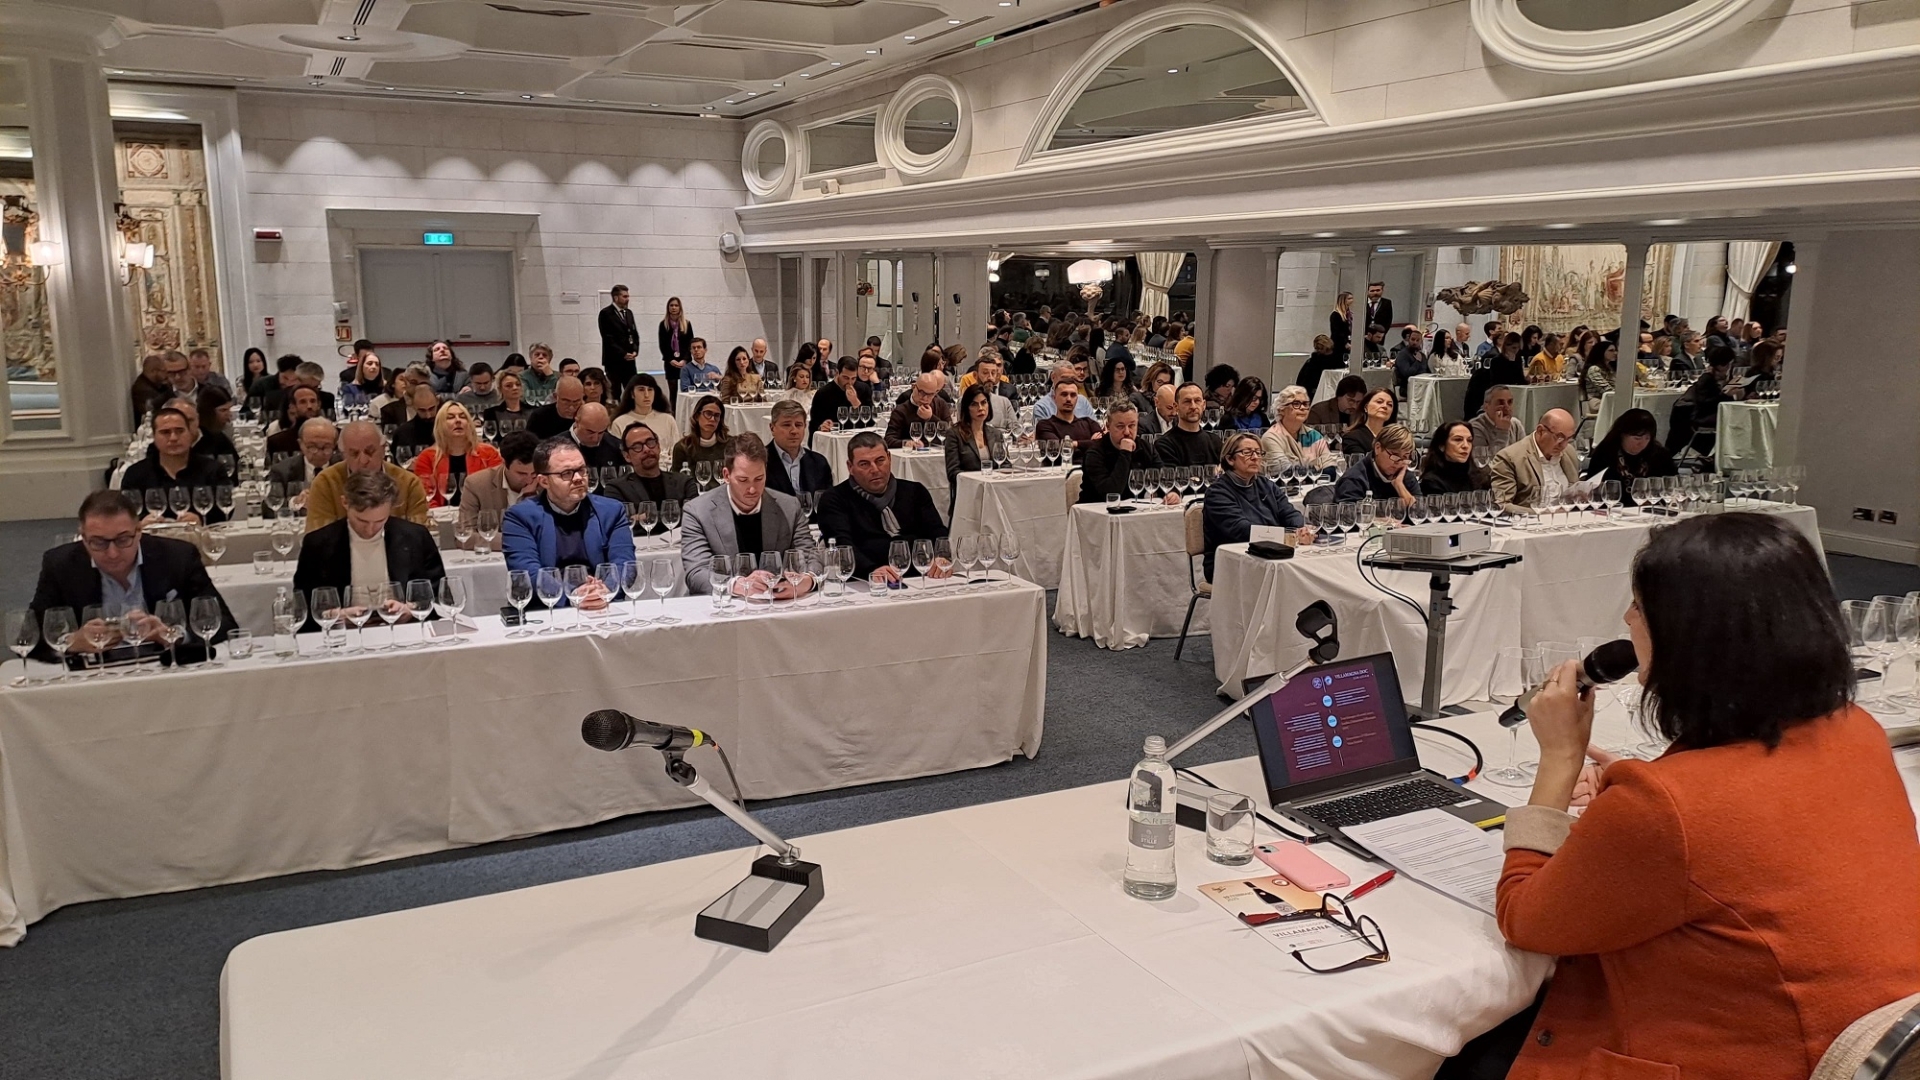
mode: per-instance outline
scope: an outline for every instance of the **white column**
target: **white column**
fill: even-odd
[[[0,518],[12,520],[70,516],[86,492],[101,485],[105,467],[124,448],[130,424],[128,388],[138,369],[125,289],[119,282],[112,208],[118,198],[107,85],[98,57],[100,48],[119,39],[105,17],[26,4],[0,4],[0,53],[17,60],[25,82],[41,238],[61,243],[64,262],[48,270],[48,294],[62,411],[62,430],[19,432],[6,427],[0,447]]]
[[[1218,364],[1231,364],[1242,376],[1257,375],[1272,384],[1274,364],[1274,298],[1277,285],[1279,248],[1257,247],[1206,248],[1197,253],[1201,271],[1196,299],[1201,332],[1196,336],[1195,379],[1202,380],[1207,370]]]
[[[940,341],[942,345],[960,344],[972,351],[986,340],[986,327],[990,314],[990,287],[987,277],[986,250],[940,252],[936,260],[936,278]]]
[[[1802,422],[1811,383],[1810,369],[1815,340],[1809,337],[1818,297],[1825,234],[1819,231],[1794,237],[1794,266],[1786,320],[1789,330],[1787,356],[1781,372],[1780,400],[1774,462],[1776,466],[1799,464]]]
[[[1625,239],[1626,257],[1623,281],[1623,306],[1618,344],[1619,360],[1618,371],[1626,373],[1630,382],[1638,347],[1638,337],[1645,282],[1646,263],[1650,244],[1646,237],[1630,237]]]

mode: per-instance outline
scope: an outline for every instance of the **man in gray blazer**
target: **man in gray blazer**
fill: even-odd
[[[480,512],[491,510],[502,516],[514,503],[539,492],[538,481],[533,465],[534,452],[540,440],[530,432],[522,430],[506,433],[497,446],[502,456],[503,464],[476,471],[467,477],[462,490],[458,516],[470,529],[476,527]]]
[[[1491,469],[1493,499],[1505,513],[1524,516],[1555,502],[1562,493],[1579,482],[1577,455],[1570,448],[1578,426],[1569,412],[1552,408],[1544,414],[1532,434],[1509,445],[1494,457]]]
[[[796,586],[780,586],[775,598],[797,597],[811,590],[820,567],[816,544],[796,498],[767,488],[767,448],[757,435],[748,433],[730,439],[721,475],[724,483],[683,506],[681,551],[689,592],[699,594],[712,592],[710,561],[713,556],[799,551],[806,573]]]

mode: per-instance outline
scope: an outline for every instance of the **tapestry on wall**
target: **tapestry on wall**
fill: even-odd
[[[1624,286],[1626,251],[1621,245],[1563,245],[1555,246],[1502,246],[1498,280],[1520,283],[1531,298],[1525,308],[1504,320],[1515,328],[1535,323],[1547,331],[1563,333],[1580,324],[1604,333],[1612,330],[1620,323]],[[1657,327],[1669,307],[1673,254],[1672,245],[1652,245],[1647,258],[1641,316]]]
[[[7,281],[0,288],[0,353],[8,380],[58,381],[45,282],[29,280]],[[25,252],[30,244],[40,238],[34,198],[34,181],[24,177],[0,177],[0,214],[6,237],[5,246],[9,252]]]
[[[120,186],[132,235],[127,238],[155,245],[153,268],[134,273],[128,290],[137,327],[136,356],[153,351],[209,349],[216,370],[222,370],[221,333],[204,154],[198,134],[156,136],[146,134],[117,136],[115,151]]]

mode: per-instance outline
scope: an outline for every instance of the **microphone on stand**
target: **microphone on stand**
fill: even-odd
[[[1617,682],[1638,670],[1638,659],[1630,639],[1617,639],[1598,646],[1582,659],[1576,678],[1578,689],[1583,695],[1592,688]],[[1538,692],[1537,688],[1521,694],[1512,705],[1499,716],[1500,726],[1512,728],[1527,720],[1527,709]]]
[[[698,729],[662,724],[644,720],[618,710],[606,709],[590,713],[582,720],[581,733],[584,743],[596,749],[610,752],[641,746],[663,751],[682,751],[712,742],[704,732]]]

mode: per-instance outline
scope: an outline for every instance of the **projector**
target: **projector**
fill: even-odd
[[[1464,523],[1434,523],[1395,529],[1386,533],[1384,551],[1389,554],[1436,559],[1458,558],[1489,550],[1492,544],[1490,528],[1484,524]]]

